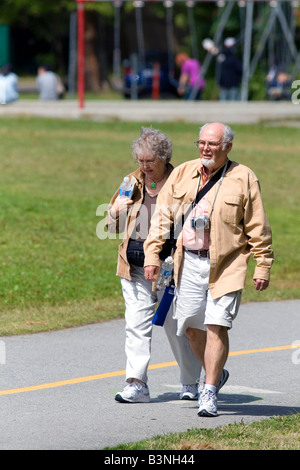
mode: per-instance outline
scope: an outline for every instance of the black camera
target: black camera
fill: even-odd
[[[191,227],[197,231],[198,230],[204,230],[209,229],[210,225],[210,222],[208,217],[204,215],[200,215],[202,216],[198,216],[191,218]]]

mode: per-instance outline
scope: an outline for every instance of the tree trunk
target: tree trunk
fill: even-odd
[[[86,90],[91,91],[96,93],[100,92],[101,86],[101,80],[99,58],[98,47],[99,43],[98,38],[98,32],[97,27],[98,23],[97,18],[97,13],[92,11],[85,11],[85,63],[86,85]]]

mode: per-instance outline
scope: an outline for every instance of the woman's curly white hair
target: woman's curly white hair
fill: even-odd
[[[132,143],[132,154],[136,161],[137,161],[139,157],[145,156],[146,154],[158,158],[167,163],[171,160],[172,156],[172,143],[168,136],[160,131],[152,128],[153,127],[141,127],[141,136]]]

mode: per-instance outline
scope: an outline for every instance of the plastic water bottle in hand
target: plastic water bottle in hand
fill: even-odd
[[[130,178],[126,176],[120,186],[119,191],[119,196],[122,197],[130,197],[132,192],[133,187],[129,179]]]
[[[170,285],[172,277],[173,269],[173,265],[174,265],[172,256],[168,256],[164,261],[161,266],[159,278],[157,282],[157,289],[162,290],[166,287]]]

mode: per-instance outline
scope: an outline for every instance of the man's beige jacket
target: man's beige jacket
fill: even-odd
[[[212,297],[216,299],[230,292],[243,289],[245,281],[248,262],[251,252],[256,262],[256,266],[253,278],[269,280],[271,266],[273,262],[273,252],[271,248],[272,238],[271,229],[264,208],[261,195],[259,182],[253,171],[241,164],[232,162],[224,177],[217,196],[211,217],[209,246],[210,254],[210,266],[209,287]],[[201,188],[201,161],[197,159],[182,164],[174,169],[158,196],[156,209],[151,221],[150,232],[144,245],[145,257],[145,265],[160,266],[159,254],[164,241],[169,235],[170,224],[176,224],[181,221],[183,215],[195,199],[199,176]],[[179,233],[174,258],[174,274],[175,286],[178,284],[183,258],[182,232]],[[218,187],[218,181],[208,192],[208,200],[212,206]]]

